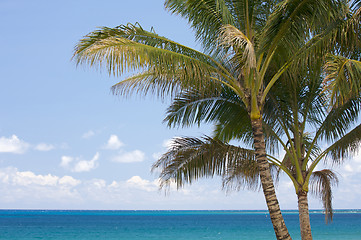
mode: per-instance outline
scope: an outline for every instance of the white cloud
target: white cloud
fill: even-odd
[[[112,150],[116,150],[123,146],[124,145],[119,139],[117,135],[111,135],[107,143],[104,147],[106,149]]]
[[[98,162],[97,162],[100,156],[101,155],[97,152],[91,160],[83,160],[79,158],[76,158],[68,156],[62,156],[60,166],[64,168],[69,169],[73,172],[87,172],[97,168],[98,164]]]
[[[82,138],[86,139],[90,138],[95,135],[95,132],[91,130],[89,130],[89,131],[83,134],[82,137]]]
[[[158,182],[157,180],[156,180],[152,182],[148,180],[143,179],[139,176],[133,176],[133,177],[127,180],[126,183],[128,186],[149,192],[153,191],[157,191],[159,187]]]
[[[35,150],[42,151],[49,151],[54,149],[55,147],[53,145],[44,143],[41,143],[35,146]]]
[[[75,165],[72,170],[74,172],[87,172],[94,169],[98,166],[97,161],[99,158],[100,154],[97,152],[93,158],[89,161],[84,160],[78,161]]]
[[[61,178],[58,181],[59,184],[62,185],[67,186],[71,186],[73,187],[78,185],[82,182],[81,181],[74,178],[70,176],[65,176]]]
[[[46,175],[36,175],[32,172],[28,171],[23,171],[25,172],[16,172],[16,174],[17,175],[13,176],[13,182],[15,185],[19,185],[26,186],[31,184],[40,185],[47,186],[45,185],[51,186],[55,186],[58,182],[59,178],[50,174]]]
[[[69,165],[74,159],[73,157],[67,156],[62,156],[61,159],[60,167],[61,165],[62,167],[67,168]]]
[[[138,150],[135,150],[131,152],[119,153],[121,154],[112,158],[114,159],[111,159],[115,162],[124,163],[129,163],[140,162],[144,161],[145,157],[145,155],[142,151]]]
[[[105,180],[101,179],[93,179],[93,180],[89,182],[91,186],[96,188],[97,189],[103,189],[107,187],[107,184]]]
[[[96,153],[92,160],[88,161],[84,160],[77,162],[72,170],[74,172],[87,172],[97,167],[97,162],[96,162],[99,158],[99,153]]]
[[[29,147],[30,145],[24,141],[19,139],[16,135],[12,135],[10,138],[2,137],[0,139],[0,152],[12,153],[21,154],[25,152]]]

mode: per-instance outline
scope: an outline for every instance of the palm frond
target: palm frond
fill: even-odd
[[[169,186],[172,182],[176,183],[178,188],[184,186],[184,184],[191,183],[196,180],[203,177],[212,177],[216,175],[223,176],[227,173],[229,166],[235,166],[236,162],[245,161],[254,161],[255,155],[254,151],[233,146],[207,136],[202,139],[189,137],[175,138],[171,148],[152,166],[153,172],[156,168],[161,170],[160,176],[160,182],[161,188]],[[252,186],[253,182],[248,180],[244,182],[248,187]]]
[[[259,180],[259,169],[257,163],[254,159],[240,159],[239,161],[235,161],[235,163],[228,167],[226,174],[223,179],[222,187],[228,192],[233,190],[238,191],[246,188],[255,191],[260,189],[261,187]]]
[[[312,1],[290,0],[288,1],[281,1],[276,7],[274,12],[270,15],[263,35],[264,41],[262,47],[264,49],[269,49],[268,52],[272,52],[275,48],[280,47],[284,49],[292,49],[313,33],[314,36],[318,27],[322,26],[326,26],[330,21],[338,19],[340,15],[340,5],[339,1],[331,0],[318,0]]]
[[[170,127],[180,126],[185,127],[195,124],[200,125],[201,122],[209,123],[210,122],[217,122],[220,117],[227,112],[231,113],[237,111],[235,108],[240,107],[242,103],[239,98],[235,95],[233,91],[227,90],[224,88],[219,89],[217,88],[210,88],[207,90],[203,88],[202,92],[196,89],[185,91],[175,97],[171,105],[168,107],[164,121]],[[234,94],[231,96],[226,92]]]
[[[329,54],[325,66],[325,70],[326,76],[324,82],[326,91],[328,92],[331,99],[331,103],[335,105],[341,105],[348,101],[351,97],[352,98],[360,96],[361,92],[361,62],[356,60],[349,59],[341,56],[333,55]]]
[[[361,29],[360,27],[361,17],[361,8],[360,1],[356,0],[357,1],[349,1],[350,5],[345,11],[342,25],[336,30],[334,35],[334,39],[333,39],[336,44],[337,48],[337,53],[346,57],[360,60],[360,51],[361,37],[360,33]]]
[[[344,159],[345,159],[357,153],[359,149],[361,141],[361,124],[360,124],[349,132],[329,147],[326,151],[330,151],[329,152],[328,156],[333,160],[333,163],[338,164],[342,163]]]
[[[221,45],[223,45],[227,47],[231,47],[230,46],[234,49],[242,49],[243,54],[242,55],[242,59],[245,63],[245,67],[248,72],[256,68],[256,55],[253,43],[252,43],[251,39],[248,39],[246,35],[241,31],[235,27],[231,25],[226,25],[222,27],[219,39]]]
[[[175,89],[180,86],[189,88],[196,87],[202,90],[202,86],[215,82],[229,84],[229,80],[233,77],[217,61],[206,55],[160,36],[153,32],[146,31],[139,26],[129,25],[122,25],[116,28],[103,28],[87,35],[77,45],[74,52],[74,58],[78,64],[86,64],[90,66],[96,66],[100,67],[105,66],[108,70],[109,74],[120,75],[128,71],[142,71],[148,73],[148,80],[151,73],[153,78],[158,80],[151,83],[158,87],[160,92],[169,89]],[[120,93],[129,86],[131,80],[138,79],[143,75],[138,75],[136,78],[132,77],[123,82],[116,84],[113,89],[119,90]],[[132,83],[132,88],[136,88],[136,83],[141,83],[141,81],[136,81]],[[145,87],[141,85],[140,88]]]
[[[326,223],[330,220],[332,221],[333,217],[332,200],[332,186],[334,186],[338,184],[338,179],[336,174],[330,170],[328,169],[323,169],[325,170],[317,171],[313,172],[310,179],[310,192],[316,196],[319,197],[323,204],[323,205],[325,212],[325,219]]]
[[[112,92],[116,95],[127,96],[134,94],[142,95],[153,94],[162,98],[163,98],[169,95],[173,96],[181,91],[184,87],[181,82],[173,82],[174,73],[168,74],[160,74],[154,73],[151,69],[134,75],[127,78],[116,84],[111,87]]]
[[[334,106],[331,110],[327,115],[322,124],[317,131],[316,136],[317,141],[325,140],[329,142],[336,140],[340,138],[347,133],[351,125],[357,121],[359,115],[359,111],[361,107],[361,98],[357,98],[350,100],[346,103],[340,106]]]

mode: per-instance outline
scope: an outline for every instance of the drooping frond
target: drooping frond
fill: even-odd
[[[252,190],[257,190],[261,188],[259,180],[259,169],[257,163],[254,159],[243,159],[239,161],[235,161],[234,164],[229,166],[223,180],[223,188],[227,191],[231,191],[235,190],[238,191],[246,188]]]
[[[256,55],[253,43],[252,43],[251,39],[248,39],[246,35],[241,31],[235,27],[231,25],[226,25],[222,27],[220,35],[219,40],[221,44],[227,47],[232,47],[232,49],[235,49],[242,50],[242,59],[245,63],[245,70],[249,71],[256,68]]]
[[[340,163],[344,161],[341,161],[357,153],[359,149],[361,142],[361,124],[360,124],[342,137],[342,138],[337,141],[328,148],[327,151],[329,151],[329,156],[334,161],[332,162],[338,164]]]
[[[330,220],[332,221],[333,216],[332,201],[332,186],[334,186],[338,184],[338,179],[336,174],[330,170],[328,169],[323,169],[325,170],[317,171],[313,172],[310,179],[310,187],[311,193],[320,198],[321,202],[322,201],[325,212],[325,219],[326,223]]]
[[[361,95],[361,62],[356,60],[350,59],[343,57],[329,54],[325,66],[325,70],[326,76],[324,82],[326,91],[329,93],[331,99],[331,103],[337,105],[341,105],[348,101],[351,98],[357,97]]]
[[[199,178],[206,177],[212,177],[216,175],[223,176],[227,173],[229,166],[235,166],[236,162],[247,161],[254,161],[255,156],[254,151],[230,145],[209,137],[204,137],[203,139],[186,137],[175,138],[170,149],[153,165],[152,169],[154,170],[159,168],[161,171],[160,176],[160,181],[161,187],[168,187],[172,182],[176,183],[178,188],[183,186],[184,184],[191,183]],[[244,182],[250,188],[254,182],[248,180]]]

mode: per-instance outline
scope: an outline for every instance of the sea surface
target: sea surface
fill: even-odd
[[[66,240],[75,239],[94,240],[92,239],[143,240],[196,240],[200,239],[213,240],[251,240],[276,239],[273,230],[267,211],[122,211],[62,210],[0,210],[0,239],[22,240],[39,239]],[[337,210],[332,223],[326,225],[324,216],[321,211],[311,211],[311,223],[314,240],[361,240],[361,210]],[[284,211],[284,217],[288,228],[294,240],[300,239],[298,215],[297,211]]]

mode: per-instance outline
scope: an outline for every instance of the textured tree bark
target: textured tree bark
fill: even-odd
[[[290,240],[292,239],[285,224],[279,205],[274,186],[269,164],[267,160],[265,144],[263,132],[262,121],[261,119],[252,120],[252,128],[254,136],[254,146],[256,154],[256,157],[260,173],[260,177],[264,194],[269,212],[276,236],[278,240]]]
[[[298,196],[298,202],[299,216],[301,235],[301,239],[304,240],[312,240],[311,226],[310,223],[309,212],[308,203],[307,192],[301,191],[297,194]]]

